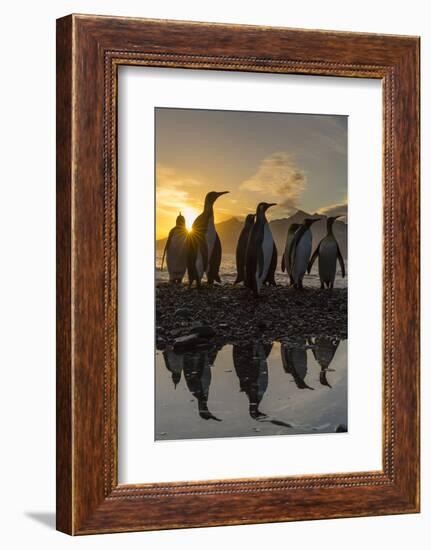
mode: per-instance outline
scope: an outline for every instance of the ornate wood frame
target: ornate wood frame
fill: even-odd
[[[57,20],[57,529],[70,534],[79,534],[249,523],[419,512],[419,38],[413,37],[214,24],[73,15]],[[117,478],[117,344],[116,161],[116,113],[117,67],[123,64],[204,69],[374,78],[383,80],[384,126],[384,190],[383,416],[383,471],[200,482],[119,485]]]

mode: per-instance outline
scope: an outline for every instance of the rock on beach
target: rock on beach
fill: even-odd
[[[177,349],[185,349],[195,346],[235,344],[253,341],[257,339],[270,342],[299,340],[325,335],[341,339],[347,339],[347,289],[322,290],[318,289],[305,289],[301,291],[283,286],[263,288],[259,298],[254,298],[247,288],[227,284],[210,286],[204,285],[200,288],[190,288],[185,285],[173,285],[166,283],[156,283],[156,345],[160,350],[167,346],[173,346]]]

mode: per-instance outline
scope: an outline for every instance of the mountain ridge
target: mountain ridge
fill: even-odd
[[[287,234],[289,227],[292,223],[302,223],[304,219],[308,217],[313,218],[319,216],[320,221],[314,223],[311,228],[313,237],[313,250],[326,234],[326,224],[327,216],[316,214],[310,214],[302,210],[297,210],[294,214],[286,218],[278,218],[270,221],[269,223],[278,252],[279,258],[283,254]],[[235,253],[239,235],[243,227],[244,220],[234,216],[226,220],[216,224],[216,229],[220,239],[223,251],[226,253]],[[347,258],[348,254],[348,246],[347,242],[348,228],[348,224],[342,221],[338,220],[334,224],[334,234],[338,242],[343,257]],[[167,238],[156,240],[156,250],[163,251]]]

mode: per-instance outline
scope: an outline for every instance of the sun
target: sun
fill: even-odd
[[[185,219],[186,229],[190,232],[192,228],[192,225],[198,214],[198,211],[195,209],[190,207],[186,207],[181,210],[181,212]]]

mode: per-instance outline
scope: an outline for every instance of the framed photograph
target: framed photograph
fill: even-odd
[[[69,535],[419,512],[419,38],[415,37],[91,16],[71,15],[57,20],[57,528]]]

